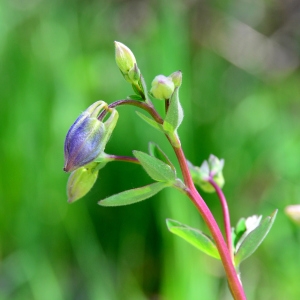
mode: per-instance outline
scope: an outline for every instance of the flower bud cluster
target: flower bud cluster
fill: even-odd
[[[205,160],[200,167],[193,166],[190,162],[189,167],[194,183],[198,185],[200,188],[206,192],[211,193],[215,191],[214,187],[213,187],[209,181],[212,179],[221,189],[223,187],[225,182],[222,171],[224,166],[224,159],[220,159],[220,160],[215,156],[214,155],[210,155],[208,160]]]

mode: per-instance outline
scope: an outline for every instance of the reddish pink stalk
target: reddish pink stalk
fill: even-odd
[[[207,206],[205,202],[196,189],[192,180],[187,163],[182,148],[177,148],[173,147],[179,162],[187,189],[187,196],[191,199],[198,209],[200,213],[208,227],[212,235],[215,242],[221,258],[227,277],[230,289],[233,297],[237,300],[247,300],[242,286],[240,282],[234,266],[232,260],[231,255],[228,249],[218,225],[213,216],[211,212]]]
[[[233,248],[231,231],[230,216],[228,207],[226,199],[224,194],[222,190],[216,183],[213,179],[214,178],[210,178],[209,181],[209,182],[214,188],[218,196],[221,203],[223,213],[224,223],[225,232],[227,244],[227,246],[231,255],[232,260],[234,263],[234,253]]]
[[[231,254],[226,244],[218,225],[207,205],[196,189],[192,180],[185,156],[181,147],[179,148],[172,146],[178,159],[183,176],[185,184],[187,187],[186,194],[191,199],[198,209],[212,235],[221,258],[225,270],[229,285],[230,290],[235,300],[247,300],[242,286],[235,269]],[[163,120],[156,111],[153,106],[139,101],[131,100],[119,100],[109,105],[110,109],[119,105],[132,105],[137,106],[147,111],[154,119],[158,123],[162,124]],[[105,113],[99,116],[99,120],[105,117]],[[180,145],[179,138],[177,143]],[[166,137],[171,141],[169,136]]]
[[[108,158],[114,161],[118,161],[129,162],[133,163],[140,164],[140,163],[137,159],[133,157],[125,156],[113,155],[109,154],[108,156],[107,154],[107,158]]]

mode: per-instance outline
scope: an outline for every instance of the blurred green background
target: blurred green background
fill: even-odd
[[[157,74],[167,75],[179,69],[184,73],[180,99],[186,115],[179,132],[186,155],[197,166],[212,153],[225,159],[225,188],[233,225],[241,218],[256,214],[268,215],[277,207],[279,214],[270,234],[254,255],[241,265],[242,277],[248,299],[300,299],[300,228],[291,223],[284,213],[284,206],[300,202],[300,30],[300,3],[296,0],[283,1],[251,0],[178,1],[154,0],[143,1],[99,0],[82,1],[2,0],[0,4],[0,282],[0,299],[58,299],[130,299],[134,300],[231,299],[221,264],[207,257],[185,242],[167,231],[164,219],[172,218],[207,231],[193,204],[176,191],[166,190],[149,200],[135,205],[117,208],[105,208],[97,205],[97,201],[111,194],[152,182],[139,166],[113,162],[100,171],[97,184],[85,198],[71,205],[66,202],[65,187],[68,175],[63,172],[63,145],[66,132],[77,116],[92,103],[100,99],[111,102],[133,93],[114,63],[114,39],[132,48],[148,85]],[[133,107],[119,107],[120,121],[105,151],[112,154],[130,155],[133,149],[145,151],[150,140],[156,142],[174,159],[172,149],[161,135],[137,117]],[[220,221],[221,211],[216,195],[203,195],[214,214]]]

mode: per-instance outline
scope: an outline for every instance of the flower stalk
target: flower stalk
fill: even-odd
[[[213,179],[212,176],[209,180],[209,182],[214,188],[219,198],[221,204],[223,215],[224,222],[224,226],[227,244],[227,246],[231,255],[232,261],[234,264],[234,254],[232,238],[231,229],[230,216],[228,207],[226,199],[224,194],[222,190],[219,186]]]
[[[148,112],[153,118],[157,123],[161,124],[163,123],[163,119],[161,117],[158,113],[153,106],[148,103],[130,99],[121,99],[123,100],[118,100],[108,105],[109,108],[114,108],[118,106],[126,105],[130,105],[138,107]],[[100,121],[104,119],[104,118],[107,113],[107,111],[103,111],[99,116],[98,118]]]
[[[244,291],[233,263],[233,253],[230,229],[229,213],[225,197],[217,184],[212,180],[210,182],[216,190],[221,202],[224,216],[225,229],[227,244],[226,244],[219,227],[211,212],[205,202],[196,189],[193,182],[183,150],[181,146],[177,147],[173,145],[180,145],[180,141],[177,134],[175,138],[178,139],[177,143],[171,142],[172,145],[180,165],[185,184],[187,188],[185,192],[195,205],[203,218],[211,233],[218,249],[227,276],[230,289],[234,299],[242,300],[246,299]],[[144,102],[128,99],[116,101],[110,104],[108,108],[114,108],[121,105],[131,105],[136,106],[148,112],[152,116],[154,120],[161,124],[163,123],[163,120],[155,109],[155,108]],[[116,159],[131,162],[136,162],[126,158],[123,160],[120,156]],[[104,118],[106,113],[104,110],[99,117],[100,120]],[[174,135],[172,138],[169,134],[165,134],[169,141],[174,139]]]
[[[190,198],[197,208],[203,218],[211,233],[215,242],[221,258],[227,277],[230,290],[234,299],[239,300],[246,300],[246,297],[244,291],[233,264],[231,255],[228,249],[218,225],[213,216],[211,212],[207,206],[205,202],[196,189],[193,182],[184,153],[181,147],[176,149],[174,146],[174,150],[180,165],[181,170],[184,178],[184,181],[187,187],[186,194]]]
[[[103,101],[97,101],[79,116],[69,130],[66,137],[64,150],[65,158],[64,170],[71,173],[67,186],[67,193],[69,202],[74,202],[86,195],[92,188],[97,179],[98,173],[108,162],[115,161],[129,162],[141,165],[154,182],[144,186],[124,191],[101,200],[97,203],[103,206],[117,206],[135,203],[150,198],[165,188],[173,187],[187,195],[197,208],[212,236],[207,235],[200,230],[191,227],[174,220],[167,219],[168,229],[208,255],[222,261],[232,296],[237,300],[247,300],[240,280],[239,267],[240,263],[254,252],[266,236],[275,220],[276,212],[265,218],[255,216],[246,219],[242,218],[232,232],[227,202],[222,190],[225,181],[222,172],[224,164],[224,159],[219,160],[216,156],[210,155],[208,161],[204,161],[200,167],[193,166],[185,157],[177,131],[183,120],[184,114],[179,98],[179,89],[182,83],[182,71],[177,71],[168,76],[160,75],[156,76],[152,82],[152,86],[149,92],[134,55],[128,47],[119,42],[115,42],[115,57],[117,65],[125,80],[130,83],[135,93],[127,99],[118,100],[108,105]],[[137,112],[144,121],[165,135],[173,148],[180,166],[183,180],[178,177],[175,166],[159,146],[154,143],[149,144],[149,154],[141,151],[133,151],[134,157],[106,154],[104,150],[116,125],[119,114],[115,107],[129,105],[137,107],[147,112],[152,118]],[[225,240],[212,213],[202,197],[196,189],[195,184],[207,193],[216,192],[220,201],[222,209],[225,233]],[[159,100],[165,101],[165,113],[163,118],[155,108],[151,100],[151,96]]]

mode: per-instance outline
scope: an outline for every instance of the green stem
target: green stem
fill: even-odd
[[[224,223],[225,233],[227,242],[227,246],[231,255],[232,262],[234,263],[234,254],[233,247],[231,230],[230,217],[229,211],[226,199],[224,194],[222,190],[213,179],[214,178],[210,178],[209,181],[209,182],[214,188],[218,196],[221,203],[223,213]]]
[[[179,162],[187,189],[186,192],[187,196],[191,199],[198,209],[210,231],[216,244],[218,250],[226,273],[229,285],[230,290],[235,300],[247,300],[242,286],[240,282],[234,266],[232,262],[231,256],[228,249],[218,225],[213,216],[211,212],[205,202],[196,189],[193,182],[182,148],[180,146],[179,148],[173,147]]]

